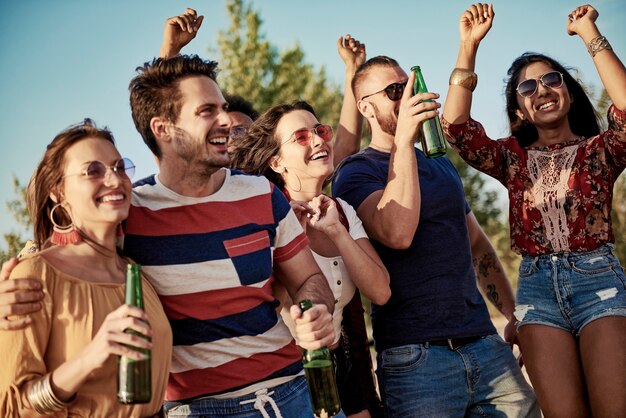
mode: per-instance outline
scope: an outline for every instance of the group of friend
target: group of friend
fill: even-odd
[[[184,417],[313,417],[299,349],[332,348],[344,417],[390,417],[616,417],[626,411],[626,276],[616,257],[610,216],[613,185],[626,166],[626,69],[596,25],[598,13],[591,5],[580,6],[567,16],[567,34],[581,37],[611,100],[607,131],[601,132],[592,105],[581,86],[561,64],[542,54],[524,53],[509,68],[505,99],[512,136],[493,141],[470,115],[477,50],[496,17],[491,4],[471,4],[459,17],[460,45],[441,119],[449,143],[468,164],[500,181],[509,191],[512,250],[522,255],[516,298],[495,252],[468,205],[458,173],[447,158],[428,159],[415,145],[423,121],[439,116],[439,93],[412,93],[415,73],[408,74],[389,56],[366,59],[364,44],[348,35],[337,40],[338,51],[347,68],[344,99],[336,135],[307,102],[281,103],[259,114],[242,98],[223,94],[216,81],[217,63],[178,52],[195,37],[204,18],[191,9],[167,20],[160,57],[141,66],[129,85],[132,116],[137,129],[158,162],[159,173],[130,184],[135,165],[117,152],[112,134],[88,119],[61,132],[51,141],[28,186],[28,208],[34,225],[34,240],[21,257],[4,264],[0,284],[0,349],[5,359],[0,382],[0,416]],[[116,356],[143,357],[134,347],[152,349],[152,402],[125,406],[116,401]],[[128,263],[142,264],[145,311],[124,304],[125,270]],[[372,302],[371,313],[377,365],[374,377],[363,317],[361,294]],[[480,291],[509,320],[502,339],[495,329]],[[526,380],[510,347],[519,343],[532,388]],[[363,119],[371,131],[371,143],[359,153]],[[310,298],[315,306],[303,313],[296,302]],[[151,337],[150,341],[125,332],[128,328]],[[323,192],[332,180],[332,198]]]

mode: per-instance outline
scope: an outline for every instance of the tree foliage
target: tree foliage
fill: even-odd
[[[317,69],[305,62],[305,53],[298,44],[281,51],[269,42],[261,32],[262,20],[258,12],[253,9],[250,1],[242,0],[229,0],[226,5],[230,22],[228,30],[219,32],[217,39],[219,54],[218,60],[221,70],[219,78],[220,86],[228,93],[242,96],[253,104],[257,110],[262,111],[275,104],[303,100],[309,102],[315,109],[319,119],[334,126],[337,124],[341,108],[342,92],[339,86],[328,81],[324,66]],[[329,51],[334,51],[334,45],[328,45]]]
[[[6,202],[6,207],[16,221],[16,225],[22,229],[30,229],[32,225],[31,219],[26,206],[26,186],[22,186],[16,176],[12,177],[14,193],[18,196],[14,199]],[[0,264],[17,254],[25,245],[25,241],[20,233],[14,231],[3,234],[5,241],[6,249],[0,250]]]

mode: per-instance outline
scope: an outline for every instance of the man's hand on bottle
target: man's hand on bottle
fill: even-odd
[[[335,333],[332,320],[332,316],[328,311],[326,305],[322,304],[316,304],[310,309],[303,313],[298,305],[295,304],[290,307],[290,313],[295,323],[295,332],[300,346],[305,349],[314,350],[332,345],[335,339]]]
[[[431,119],[439,114],[438,109],[441,105],[433,100],[439,98],[439,94],[435,93],[420,93],[413,95],[413,86],[416,75],[412,70],[402,96],[398,114],[395,138],[396,144],[408,142],[412,147],[417,138],[420,125],[424,120]]]

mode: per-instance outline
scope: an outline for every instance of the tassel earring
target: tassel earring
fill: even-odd
[[[54,206],[50,212],[49,217],[50,220],[53,225],[53,232],[51,237],[50,242],[56,245],[72,245],[80,243],[82,239],[78,231],[72,222],[66,226],[61,226],[56,223],[54,219],[54,211],[58,208],[62,206],[60,202]]]

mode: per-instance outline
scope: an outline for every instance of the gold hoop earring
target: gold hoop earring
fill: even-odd
[[[285,169],[286,176],[285,177],[285,186],[295,192],[299,192],[302,190],[302,186],[301,181],[295,172],[294,171],[294,176],[295,176],[298,182],[298,188],[296,189],[289,186],[290,187],[287,187],[288,185],[287,179],[290,173],[291,172]]]
[[[73,222],[66,226],[60,226],[54,219],[54,212],[57,208],[62,207],[62,203],[56,203],[51,210],[49,216],[50,221],[53,225],[53,232],[51,236],[50,241],[52,244],[64,246],[65,245],[72,245],[80,243],[82,239],[80,235]]]

